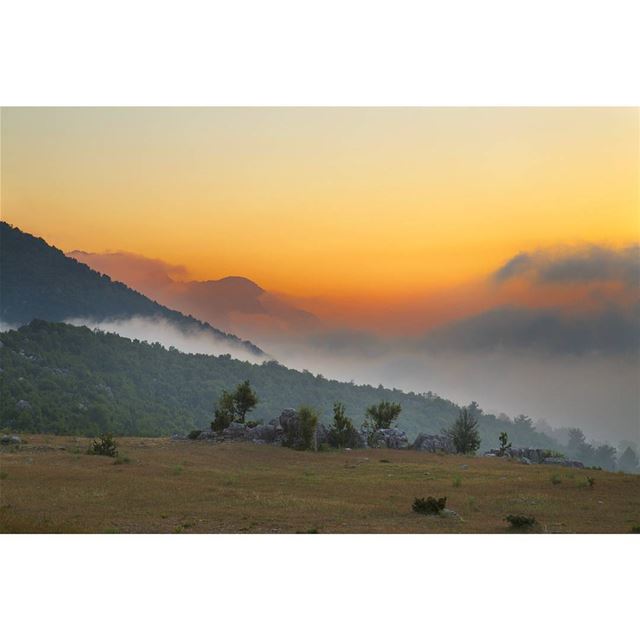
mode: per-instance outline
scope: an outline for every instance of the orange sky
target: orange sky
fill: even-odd
[[[66,250],[124,250],[186,266],[193,277],[203,279],[243,274],[268,289],[296,296],[318,296],[336,301],[378,302],[458,287],[483,278],[519,251],[564,244],[601,243],[619,246],[639,240],[639,109],[325,109],[2,109],[2,218]]]

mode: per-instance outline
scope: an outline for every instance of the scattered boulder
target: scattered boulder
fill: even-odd
[[[0,438],[0,445],[19,445],[23,443],[20,437],[15,435],[2,435]]]
[[[370,446],[375,448],[405,449],[409,448],[408,438],[404,432],[396,428],[391,428],[387,429],[380,429],[373,432],[370,437],[369,442]]]
[[[219,436],[218,435],[217,433],[210,430],[207,430],[203,431],[198,435],[196,439],[199,440],[217,440]]]
[[[550,464],[563,466],[568,467],[580,468],[584,468],[584,464],[579,461],[556,457],[549,457],[544,460],[542,464]]]
[[[277,421],[272,420],[267,425],[261,424],[251,428],[247,429],[245,433],[245,439],[258,444],[280,444],[283,436],[283,430]]]
[[[249,431],[248,427],[242,423],[233,422],[221,432],[222,438],[224,440],[246,440],[247,431]]]
[[[505,450],[493,449],[484,454],[485,457],[502,457],[519,461],[524,464],[554,464],[563,466],[581,468],[584,466],[581,462],[573,460],[569,460],[562,457],[555,456],[548,450],[536,448],[518,448],[510,447]]]
[[[448,453],[455,453],[455,447],[451,437],[444,435],[436,435],[420,433],[416,438],[412,446],[413,449],[420,451],[425,451],[433,453],[441,452]]]

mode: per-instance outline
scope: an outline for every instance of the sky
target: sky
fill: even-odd
[[[2,211],[7,220],[47,239],[66,251],[127,251],[185,266],[193,279],[205,279],[242,274],[267,289],[291,295],[370,305],[441,291],[482,278],[519,252],[564,244],[594,243],[621,246],[638,241],[638,109],[389,108],[343,109],[316,108],[124,109],[11,109],[2,110]]]
[[[255,342],[285,364],[338,378],[419,391],[431,390],[462,404],[475,399],[488,409],[549,419],[555,426],[578,426],[599,440],[640,439],[640,109],[628,108],[143,108],[9,109],[1,110],[1,218],[67,252],[85,251],[83,261],[186,313],[207,307],[195,300],[204,289],[188,281],[243,276],[265,289],[251,304],[269,308],[265,314],[225,311],[225,328]],[[315,314],[318,324],[296,315],[297,308]],[[212,297],[207,308],[214,315],[220,302]],[[219,323],[220,315],[202,318]],[[297,318],[305,327],[294,331]]]

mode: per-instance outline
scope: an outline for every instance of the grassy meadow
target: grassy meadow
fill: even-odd
[[[30,434],[20,447],[3,447],[0,456],[0,533],[507,533],[510,529],[504,518],[511,513],[534,516],[538,523],[532,531],[555,533],[625,533],[640,524],[640,476],[542,465],[524,465],[504,459],[431,454],[398,450],[372,450],[299,452],[280,447],[236,443],[220,444],[198,441],[174,441],[164,438],[118,438],[119,458],[86,455],[91,439]],[[411,511],[414,497],[447,496],[447,508],[458,513],[452,517],[426,516]],[[590,487],[587,476],[595,480]]]

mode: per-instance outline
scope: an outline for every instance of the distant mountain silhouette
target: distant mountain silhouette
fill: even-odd
[[[161,303],[207,321],[225,330],[244,335],[260,337],[280,333],[297,333],[318,329],[320,322],[313,314],[297,308],[278,295],[264,289],[248,278],[236,276],[226,277],[218,280],[196,281],[186,281],[186,270],[182,267],[168,264],[162,261],[124,252],[102,253],[90,253],[82,251],[72,251],[68,255],[100,272],[122,281]]]
[[[11,325],[24,325],[34,319],[53,321],[62,321],[74,318],[90,319],[98,322],[109,320],[124,320],[134,317],[159,318],[170,322],[183,331],[205,331],[218,341],[225,343],[235,352],[239,349],[253,355],[263,355],[263,351],[253,344],[215,328],[207,323],[166,307],[137,292],[120,282],[114,281],[107,275],[100,274],[38,238],[4,222],[0,222],[0,320]]]

